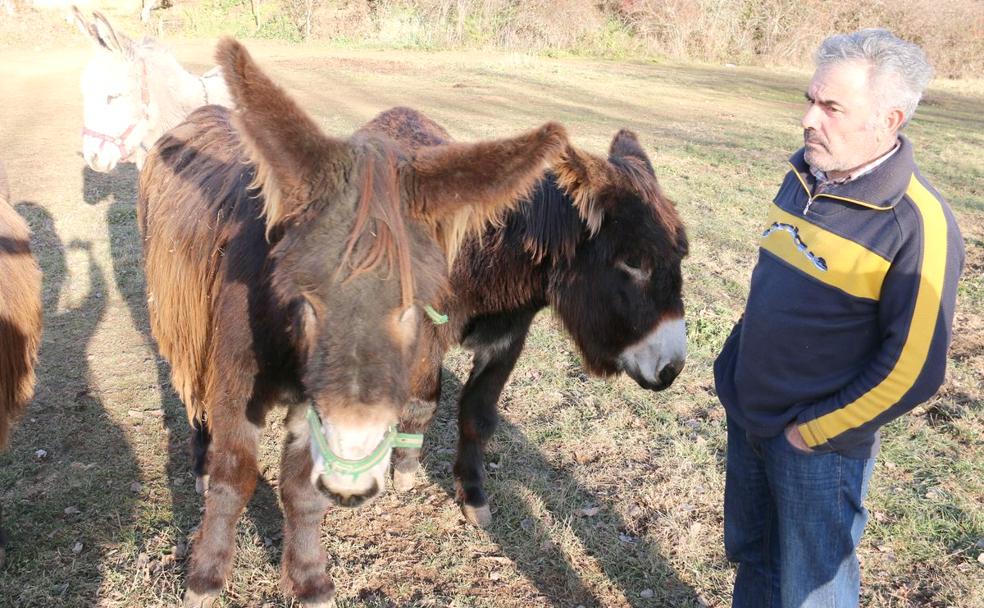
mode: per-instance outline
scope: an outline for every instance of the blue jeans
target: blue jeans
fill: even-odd
[[[875,459],[848,458],[835,453],[806,454],[793,447],[783,434],[766,439],[751,436],[729,416],[725,500],[725,546],[728,559],[738,564],[732,604],[734,608],[842,608],[859,606],[860,572],[855,552],[867,519],[867,513],[862,504]]]

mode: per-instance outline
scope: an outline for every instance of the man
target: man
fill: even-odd
[[[805,147],[791,157],[791,165],[765,220],[745,311],[715,363],[716,388],[729,417],[725,505],[725,543],[729,560],[739,563],[732,604],[738,608],[858,606],[860,577],[855,551],[867,518],[863,503],[878,446],[878,428],[932,396],[943,381],[958,280],[963,264],[963,243],[950,208],[917,170],[910,141],[899,133],[914,112],[932,71],[921,49],[879,28],[826,38],[816,55],[816,70],[806,93],[808,107],[802,120]]]

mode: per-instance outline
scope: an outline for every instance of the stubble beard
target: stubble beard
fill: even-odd
[[[810,131],[804,131],[804,158],[809,165],[814,168],[824,172],[837,171],[843,170],[838,162],[832,157],[828,148],[817,136],[811,136]]]

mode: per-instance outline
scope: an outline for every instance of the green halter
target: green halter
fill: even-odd
[[[448,323],[449,317],[446,315],[440,313],[429,304],[424,306],[424,311],[435,325],[442,325]]]
[[[351,460],[340,458],[332,452],[323,433],[320,417],[313,407],[309,407],[306,414],[312,435],[325,464],[325,472],[331,472],[344,475],[350,475],[354,481],[361,475],[376,466],[387,454],[390,448],[410,448],[421,449],[423,441],[423,434],[398,433],[394,425],[390,427],[382,440],[372,453],[361,459]]]

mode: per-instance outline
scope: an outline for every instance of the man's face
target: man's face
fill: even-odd
[[[838,178],[878,157],[891,147],[888,142],[894,143],[894,133],[888,129],[882,113],[878,108],[869,77],[869,67],[863,62],[844,61],[819,68],[813,76],[806,94],[809,106],[802,120],[804,131],[805,158],[810,165],[825,172],[832,178]]]

